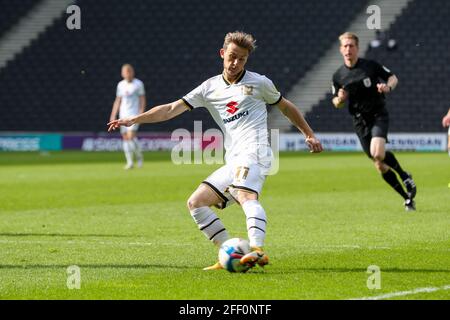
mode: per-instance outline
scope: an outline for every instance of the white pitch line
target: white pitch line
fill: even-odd
[[[417,288],[412,290],[395,292],[385,294],[376,296],[368,297],[352,298],[348,300],[378,300],[387,299],[395,297],[411,295],[421,293],[429,293],[444,290],[450,290],[450,285],[444,285],[446,286],[438,287],[431,287]]]

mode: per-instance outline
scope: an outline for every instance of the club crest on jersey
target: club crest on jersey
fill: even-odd
[[[234,101],[232,101],[226,104],[227,108],[226,111],[231,114],[233,114],[238,110],[240,109],[238,108],[237,107],[238,103]]]
[[[367,86],[367,88],[371,87],[371,79],[369,78],[365,78],[363,81],[363,82],[366,88]]]
[[[253,95],[253,91],[254,87],[250,85],[243,85],[242,88],[242,93],[245,95]]]

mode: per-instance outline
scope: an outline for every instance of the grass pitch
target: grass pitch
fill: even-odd
[[[266,249],[272,263],[263,270],[256,268],[246,274],[230,274],[225,271],[203,272],[202,268],[215,262],[218,252],[197,229],[185,206],[187,198],[200,182],[219,166],[197,165],[172,165],[169,153],[146,153],[145,168],[123,171],[123,155],[119,153],[89,153],[63,152],[49,154],[27,153],[0,153],[0,299],[343,299],[382,296],[398,299],[450,299],[450,160],[445,153],[396,153],[404,169],[411,171],[418,186],[417,212],[409,213],[404,211],[401,198],[380,178],[367,158],[361,154],[283,154],[280,161],[280,173],[267,179],[260,199],[268,214]],[[231,236],[246,237],[245,217],[238,205],[219,212]],[[81,289],[67,289],[67,266],[78,265],[81,271]],[[369,290],[367,285],[369,265],[379,266],[381,273],[381,289]],[[419,288],[436,288],[432,290],[414,290]],[[389,294],[407,292],[398,296]]]

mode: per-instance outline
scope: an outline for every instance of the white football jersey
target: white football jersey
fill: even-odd
[[[121,98],[121,102],[119,112],[119,117],[122,118],[137,115],[139,112],[139,97],[145,95],[144,83],[140,80],[135,78],[130,82],[124,80],[120,81],[117,86],[116,96]]]
[[[263,167],[263,172],[268,172],[273,156],[270,148],[268,136],[266,104],[271,105],[277,104],[283,98],[270,79],[257,73],[244,70],[239,79],[233,84],[228,83],[222,75],[218,75],[207,80],[182,98],[189,108],[206,107],[225,135],[224,145],[226,152],[225,159],[227,163],[258,164]]]

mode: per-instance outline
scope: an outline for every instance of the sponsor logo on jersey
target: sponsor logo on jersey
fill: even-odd
[[[248,115],[249,114],[248,110],[241,112],[229,118],[223,119],[224,124],[228,124],[226,123],[232,122],[243,117]]]
[[[227,108],[226,111],[231,114],[233,114],[238,110],[240,109],[238,108],[237,107],[238,103],[234,101],[232,101],[226,104]]]

